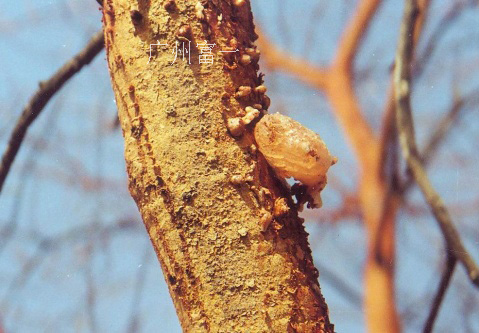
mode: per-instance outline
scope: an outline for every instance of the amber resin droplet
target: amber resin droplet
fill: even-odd
[[[254,132],[259,149],[271,166],[283,177],[292,177],[306,185],[313,186],[321,182],[324,178],[329,168],[333,163],[333,159],[325,144],[319,135],[292,119],[286,116],[278,114],[265,115],[256,125]]]
[[[336,159],[331,155],[320,136],[291,118],[277,113],[278,114],[265,115],[256,125],[254,131],[255,138],[260,152],[264,155],[270,166],[274,168],[278,175],[285,178],[292,177],[308,187],[310,195],[314,198],[316,202],[312,207],[319,207],[321,204],[319,193],[324,187],[327,181],[326,174],[330,166],[335,163]]]

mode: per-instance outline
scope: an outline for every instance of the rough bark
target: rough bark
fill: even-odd
[[[246,48],[251,48],[256,38],[249,1],[230,1],[220,0],[200,1],[205,10],[198,12],[197,0],[162,1],[104,0],[104,27],[108,63],[125,141],[125,156],[131,194],[137,204],[161,265],[184,332],[333,332],[333,326],[329,323],[327,306],[321,294],[305,231],[292,201],[290,192],[274,174],[259,152],[255,151],[252,132],[253,122],[239,139],[231,137],[226,126],[227,119],[237,116],[247,106],[260,103],[267,109],[268,99],[258,92],[243,98],[234,98],[235,91],[240,86],[256,87],[262,83],[255,58],[250,64],[243,57]],[[172,46],[186,38],[191,40],[191,65],[179,59],[173,64]],[[197,43],[216,43],[213,49],[214,64],[199,64]],[[149,63],[149,45],[157,42],[169,44],[157,48]],[[237,48],[240,52],[228,53],[218,52]],[[270,215],[274,220],[268,225]]]

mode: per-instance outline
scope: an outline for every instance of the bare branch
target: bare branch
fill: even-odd
[[[427,142],[423,150],[422,157],[423,164],[427,164],[431,159],[440,144],[458,119],[461,111],[466,105],[479,102],[479,89],[475,89],[468,94],[460,97],[455,97],[451,107],[448,113],[441,119],[436,128]]]
[[[19,215],[23,208],[23,207],[27,185],[32,177],[35,173],[40,155],[43,153],[40,147],[46,147],[49,143],[50,136],[55,133],[57,125],[58,113],[63,103],[61,99],[57,99],[57,101],[53,104],[52,111],[48,114],[44,128],[40,131],[41,135],[41,139],[39,138],[33,142],[32,147],[19,171],[19,177],[22,181],[16,188],[13,194],[15,200],[6,226],[0,229],[0,255],[10,242],[13,240],[19,224]]]
[[[449,253],[447,256],[447,260],[445,268],[435,297],[428,317],[423,331],[424,333],[428,333],[432,332],[433,327],[439,311],[441,305],[453,274],[457,261],[455,257]]]
[[[270,42],[259,29],[255,29],[259,37],[258,44],[263,56],[262,59],[264,61],[266,66],[272,70],[279,68],[283,71],[289,73],[305,83],[319,89],[324,89],[328,80],[328,70],[310,63],[302,59],[294,57],[287,53],[283,52]]]
[[[336,64],[344,68],[349,71],[352,65],[352,62],[361,41],[368,29],[367,29],[375,13],[381,2],[380,0],[361,0],[355,14],[343,34],[335,60]]]
[[[415,139],[410,98],[411,76],[410,72],[413,49],[412,34],[413,36],[414,25],[417,15],[417,4],[415,0],[406,0],[404,16],[401,27],[395,66],[394,73],[394,80],[396,107],[396,121],[403,155],[416,182],[419,186],[440,227],[447,244],[448,249],[455,258],[463,264],[467,271],[470,279],[477,286],[479,286],[479,269],[463,245],[460,237],[442,200],[432,186],[429,180],[422,161],[418,152]]]
[[[103,31],[96,33],[83,50],[65,64],[50,78],[46,81],[40,82],[39,88],[30,100],[24,109],[11,135],[5,152],[3,155],[0,166],[0,194],[11,166],[19,150],[25,135],[30,125],[37,117],[55,93],[59,91],[64,84],[75,74],[81,70],[83,66],[89,64],[99,52],[103,49],[104,43]]]
[[[453,25],[461,16],[468,7],[472,7],[476,5],[477,1],[473,0],[457,1],[450,7],[444,16],[440,21],[428,41],[421,55],[418,56],[414,65],[413,73],[416,75],[421,75],[424,71],[429,59],[431,59],[436,48],[442,38],[447,35],[447,30],[451,28]]]
[[[464,107],[474,105],[479,103],[479,89],[475,89],[468,94],[461,97],[456,97],[453,102],[450,109],[438,123],[425,145],[420,156],[423,166],[427,166],[434,156],[440,145],[445,139],[452,128],[459,118],[459,116]],[[414,183],[414,179],[411,174],[408,174],[406,179],[402,182],[396,190],[403,195],[410,189]]]
[[[382,125],[380,137],[380,165],[386,165],[387,153],[392,139],[396,140],[395,115],[394,86],[392,76],[388,93],[387,102],[382,122]],[[413,36],[414,48],[418,45],[420,39],[423,34],[426,20],[430,6],[430,0],[418,0],[418,17],[415,23]],[[413,69],[416,77],[422,73]]]

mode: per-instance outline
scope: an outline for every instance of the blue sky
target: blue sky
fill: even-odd
[[[14,232],[0,248],[0,321],[8,332],[92,332],[94,327],[101,332],[124,332],[138,314],[138,332],[156,332],[159,321],[164,332],[180,332],[178,321],[158,264],[134,204],[127,190],[121,131],[113,128],[116,110],[103,51],[93,63],[73,78],[49,104],[29,132],[0,198],[0,233],[14,224]],[[0,152],[4,151],[7,138],[23,106],[36,89],[39,81],[49,77],[57,68],[82,48],[93,33],[102,27],[97,2],[73,0],[43,1],[7,1],[0,16]],[[435,123],[448,108],[454,91],[466,93],[479,87],[479,10],[477,6],[460,17],[439,42],[424,73],[416,83],[413,102],[416,110],[417,134],[420,144],[427,138]],[[318,64],[329,64],[345,23],[353,12],[356,1],[266,1],[254,0],[253,7],[256,23],[282,48]],[[438,281],[437,271],[442,259],[442,241],[434,221],[427,213],[417,216],[406,210],[400,214],[398,229],[398,307],[403,314],[410,315],[410,308],[425,307],[424,299],[432,293]],[[266,71],[266,82],[272,102],[271,110],[286,113],[319,133],[340,161],[332,170],[332,175],[349,191],[354,191],[358,176],[355,159],[324,97],[315,90],[296,81],[286,74]],[[369,121],[378,130],[389,80],[388,69],[392,63],[398,27],[402,12],[401,1],[389,0],[381,7],[355,63],[358,95]],[[477,106],[463,116],[434,161],[430,176],[449,206],[476,199],[479,180],[477,168]],[[364,231],[359,220],[346,221],[336,225],[318,223],[316,215],[306,221],[317,266],[326,268],[344,280],[357,296],[362,296],[362,273],[365,249]],[[330,308],[331,318],[338,332],[364,332],[363,308],[340,292],[327,273],[319,277],[322,289]],[[438,325],[445,330],[462,321],[461,300],[472,295],[470,308],[479,310],[479,298],[459,267],[445,303],[451,310],[441,312]],[[461,208],[452,211],[475,258],[479,260],[476,210]],[[426,40],[438,26],[450,1],[432,1],[431,18],[426,28]],[[340,194],[332,185],[324,191],[324,206],[340,205]],[[406,318],[411,322],[410,332],[418,331],[425,313]],[[421,196],[414,190],[407,202],[423,208]],[[89,307],[89,294],[95,294],[93,310]]]

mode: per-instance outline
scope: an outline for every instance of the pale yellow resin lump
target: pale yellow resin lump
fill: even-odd
[[[292,119],[286,116],[277,113],[264,116],[256,125],[254,131],[255,138],[259,149],[269,163],[281,177],[292,177],[308,187],[308,192],[313,198],[315,202],[312,207],[319,207],[321,202],[319,196],[320,191],[324,188],[327,179],[326,174],[330,166],[335,163],[336,158],[331,155],[324,142],[319,135]]]

